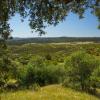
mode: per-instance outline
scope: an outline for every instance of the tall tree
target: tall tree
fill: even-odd
[[[29,18],[30,27],[34,30],[38,31],[40,35],[46,33],[42,30],[49,24],[50,25],[57,25],[57,24],[65,19],[69,12],[72,12],[78,14],[80,18],[83,18],[83,15],[84,13],[88,8],[91,9],[92,14],[96,15],[98,19],[99,23],[99,29],[100,27],[100,0],[0,0],[0,38],[5,39],[7,39],[9,36],[11,31],[9,23],[8,24],[9,19],[17,13],[19,13],[23,19],[27,17]]]

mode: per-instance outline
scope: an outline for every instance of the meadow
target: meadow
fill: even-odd
[[[34,92],[34,90],[22,90],[14,92],[4,93],[0,95],[1,99],[2,100],[99,100],[99,98],[89,94],[83,92],[79,92],[71,89],[69,88],[65,88],[60,85],[51,85],[43,87],[39,90]]]

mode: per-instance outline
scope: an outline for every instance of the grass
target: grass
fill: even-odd
[[[100,100],[100,99],[94,96],[81,92],[76,91],[68,88],[65,88],[60,85],[50,85],[48,86],[42,87],[39,91],[35,92],[32,90],[28,90],[20,91],[12,92],[4,93],[0,94],[0,100]]]

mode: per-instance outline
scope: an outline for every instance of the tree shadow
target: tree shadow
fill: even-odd
[[[99,100],[100,98],[100,89],[99,91],[97,90],[95,91],[93,91],[89,93],[89,94],[94,96],[98,98]]]
[[[94,96],[95,96],[100,99],[100,91],[97,91]]]

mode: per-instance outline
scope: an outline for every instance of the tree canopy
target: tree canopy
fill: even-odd
[[[29,24],[31,28],[32,29],[38,31],[40,35],[46,33],[42,30],[48,25],[56,25],[60,22],[64,20],[65,20],[66,16],[71,12],[75,13],[79,15],[79,18],[83,18],[83,16],[84,12],[88,9],[91,9],[91,13],[98,17],[99,25],[98,27],[100,28],[100,0],[0,0],[0,38],[4,39],[8,39],[9,36],[11,31],[12,31],[10,28],[9,22],[8,22],[10,18],[16,14],[16,13],[20,14],[20,15],[22,18],[23,19],[27,17],[29,18]]]

